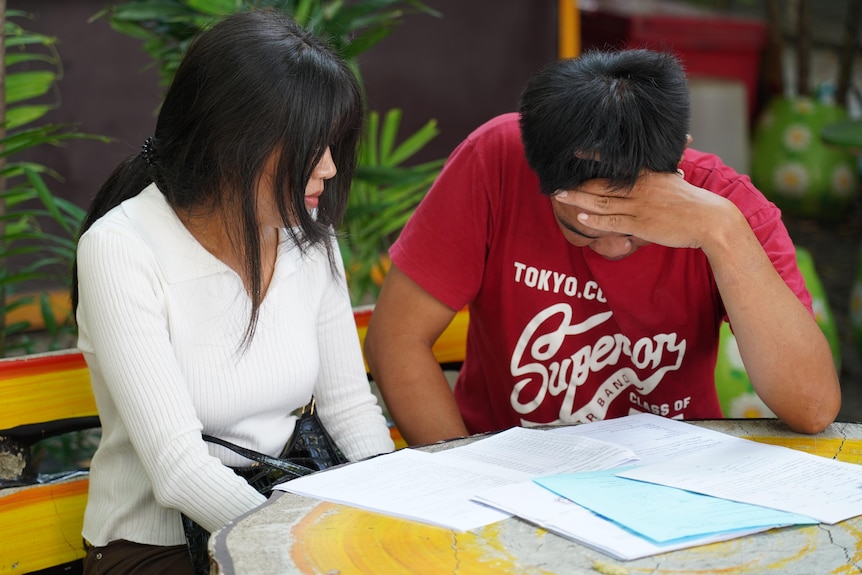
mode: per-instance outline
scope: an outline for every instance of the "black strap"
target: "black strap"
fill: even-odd
[[[315,472],[312,469],[286,460],[277,458],[249,449],[209,435],[202,435],[202,438],[206,441],[220,445],[246,458],[271,467],[299,476],[308,475]]]

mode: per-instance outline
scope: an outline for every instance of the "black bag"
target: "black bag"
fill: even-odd
[[[223,446],[255,462],[252,466],[232,468],[234,472],[246,479],[250,485],[262,494],[268,497],[275,485],[343,463],[347,460],[323,426],[315,411],[315,401],[313,396],[311,400],[301,411],[291,438],[278,458],[266,455],[208,435],[203,435],[203,440]],[[209,575],[210,565],[207,547],[210,533],[183,514],[182,519],[192,564],[196,575]]]

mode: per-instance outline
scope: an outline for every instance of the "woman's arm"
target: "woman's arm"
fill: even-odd
[[[320,355],[320,373],[315,388],[316,402],[322,421],[338,446],[350,460],[357,460],[374,455],[392,451],[394,447],[386,422],[375,396],[371,393],[353,313],[337,245],[334,245],[334,252],[338,258],[338,276],[334,277],[326,265],[327,287],[321,303],[318,332]]]

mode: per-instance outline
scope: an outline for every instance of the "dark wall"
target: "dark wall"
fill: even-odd
[[[402,136],[410,135],[430,118],[437,119],[441,133],[416,160],[427,160],[446,156],[468,132],[495,114],[515,109],[520,89],[529,75],[556,56],[556,2],[552,0],[433,0],[426,2],[442,13],[442,19],[422,14],[409,15],[391,35],[360,58],[360,66],[368,89],[369,107],[382,112],[395,107],[403,109]],[[8,8],[34,13],[36,20],[22,24],[30,30],[56,36],[65,71],[59,86],[60,107],[50,114],[50,121],[75,123],[81,131],[114,137],[113,144],[74,141],[59,149],[40,150],[32,158],[59,171],[65,182],[50,185],[53,191],[85,207],[100,184],[120,160],[135,152],[154,128],[154,114],[162,93],[157,73],[138,41],[112,30],[105,19],[88,21],[108,3],[104,0],[8,0]]]
[[[107,136],[116,139],[110,144],[93,141],[71,141],[61,148],[43,148],[30,154],[32,158],[56,170],[63,178],[62,182],[47,182],[54,192],[72,200],[83,207],[118,162],[137,149],[154,127],[154,112],[159,103],[160,91],[156,70],[147,68],[149,60],[140,47],[140,42],[113,31],[105,20],[87,21],[104,6],[103,0],[7,0],[7,7],[24,11],[32,15],[34,20],[14,19],[25,29],[57,37],[57,49],[63,61],[63,76],[58,84],[59,106],[46,117],[46,121],[74,124],[80,131]]]
[[[404,134],[410,134],[432,117],[438,121],[441,133],[422,155],[427,159],[446,156],[472,129],[497,114],[516,110],[520,92],[528,77],[557,56],[557,2],[553,0],[429,0],[428,4],[443,14],[440,19],[425,15],[409,15],[403,26],[359,59],[366,82],[370,107],[381,112],[398,106],[404,110]]]

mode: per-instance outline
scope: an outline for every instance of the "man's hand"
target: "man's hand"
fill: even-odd
[[[577,189],[558,193],[553,200],[565,208],[567,217],[596,232],[630,235],[641,240],[673,248],[700,248],[708,259],[728,317],[731,323],[746,370],[756,392],[771,410],[796,431],[810,433],[822,431],[836,416],[840,407],[841,392],[828,342],[812,316],[780,276],[742,213],[727,199],[687,183],[680,174],[650,173],[640,177],[630,193],[612,189],[606,180],[589,181]]]
[[[644,173],[629,193],[612,188],[607,180],[591,180],[574,190],[563,190],[552,198],[561,205],[580,223],[591,230],[629,235],[648,242],[675,248],[700,248],[707,251],[716,234],[725,233],[730,229],[748,228],[747,223],[733,203],[723,197],[688,183],[679,173]]]

